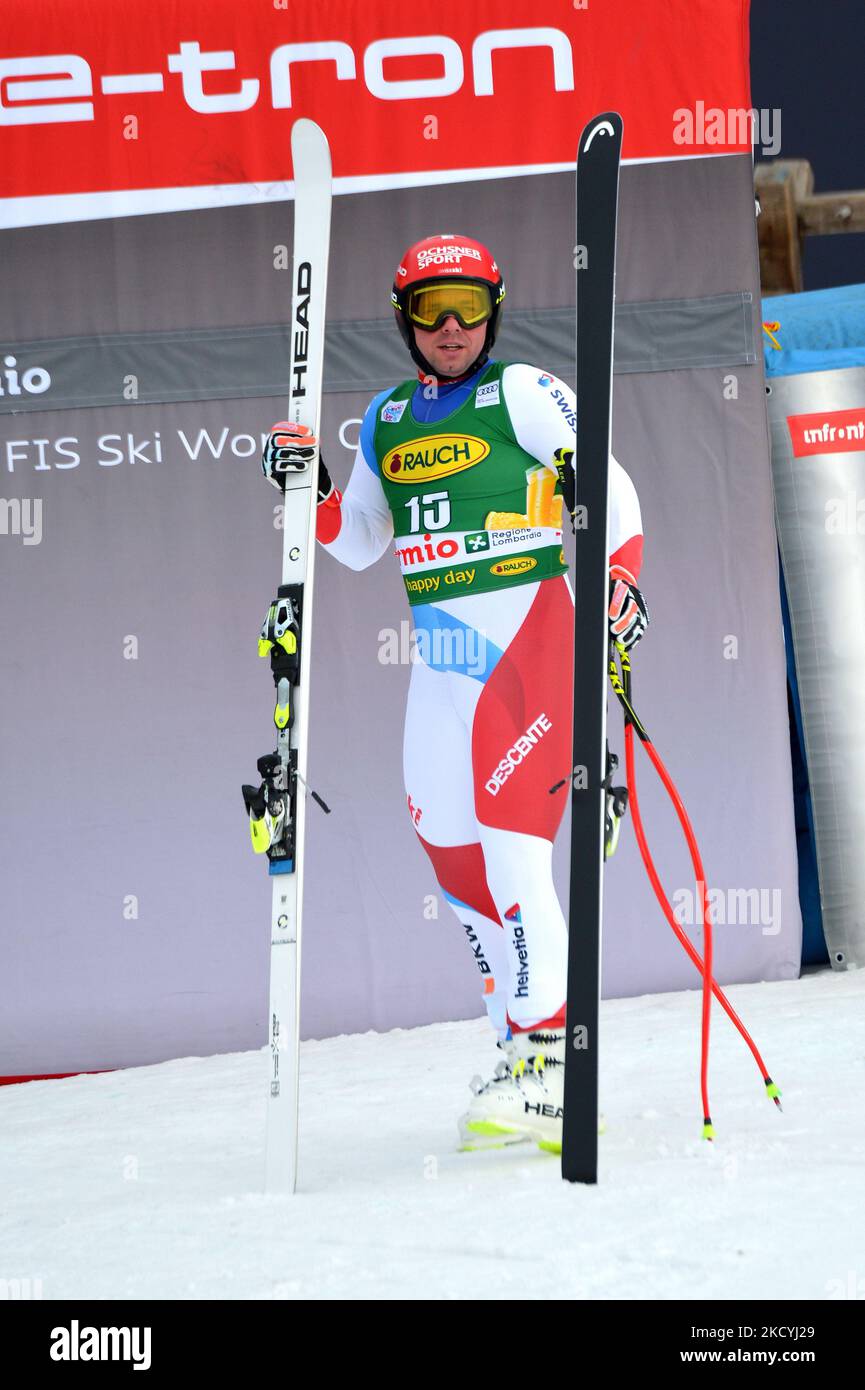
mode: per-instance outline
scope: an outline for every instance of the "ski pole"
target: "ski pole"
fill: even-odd
[[[636,714],[631,699],[631,666],[629,653],[617,642],[622,670],[620,677],[612,649],[610,657],[610,681],[624,711],[627,785],[633,810],[635,833],[642,858],[659,903],[670,926],[691,960],[703,977],[705,999],[707,982],[711,979],[711,992],[721,1005],[751,1051],[763,1079],[767,1094],[780,1109],[780,1091],[768,1073],[760,1053],[747,1029],[676,919],[662,886],[650,854],[640,814],[636,788],[633,735],[636,731],[672,800],[688,842],[694,868],[701,891],[701,902],[707,927],[707,960],[711,963],[710,946],[711,928],[705,889],[705,876],[695,837],[682,801],[644,726]],[[708,1117],[708,1110],[705,1099],[705,1064],[708,1058],[702,1057],[701,1078],[704,1089],[704,1110]]]

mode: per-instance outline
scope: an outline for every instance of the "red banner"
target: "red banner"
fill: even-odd
[[[244,5],[232,0],[152,0],[120,5],[117,0],[6,0],[0,48],[0,197],[24,201],[4,211],[6,225],[29,220],[58,218],[261,199],[273,185],[290,179],[288,129],[298,115],[310,116],[324,126],[332,146],[337,191],[573,167],[577,135],[585,120],[598,111],[616,108],[624,118],[624,157],[628,162],[750,150],[747,0],[510,0],[474,0],[420,9],[390,0],[273,0]],[[119,197],[102,207],[103,194],[136,192],[139,199]],[[169,196],[167,190],[186,190],[188,197]]]
[[[843,452],[865,452],[865,407],[790,416],[786,418],[794,457]]]

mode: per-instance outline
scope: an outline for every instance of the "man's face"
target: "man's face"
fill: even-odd
[[[488,326],[486,322],[469,329],[463,328],[456,317],[451,314],[446,317],[437,329],[430,331],[414,326],[415,339],[421,353],[434,369],[437,375],[444,377],[456,377],[462,375],[482,351]]]

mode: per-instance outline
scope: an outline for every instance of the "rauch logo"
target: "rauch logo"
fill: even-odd
[[[491,566],[491,572],[499,577],[524,573],[535,567],[537,562],[534,558],[524,556],[500,561]]]
[[[485,440],[472,436],[435,435],[410,441],[391,450],[384,457],[381,466],[384,477],[395,483],[410,484],[457,473],[473,466],[488,456],[491,447]]]

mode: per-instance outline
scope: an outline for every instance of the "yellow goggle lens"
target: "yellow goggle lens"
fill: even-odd
[[[435,329],[450,314],[455,315],[463,327],[470,328],[488,320],[492,312],[492,298],[488,286],[476,283],[447,281],[442,283],[424,286],[411,290],[408,300],[408,316],[413,323],[427,330]]]

